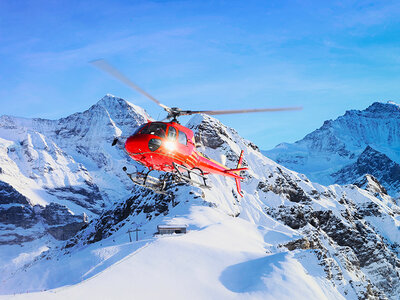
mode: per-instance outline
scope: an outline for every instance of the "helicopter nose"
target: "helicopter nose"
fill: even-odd
[[[142,152],[140,145],[140,144],[138,141],[137,137],[133,136],[131,136],[126,140],[125,147],[126,151],[129,153],[138,153]]]
[[[125,148],[127,152],[133,154],[137,154],[151,151],[152,152],[153,152],[160,148],[161,144],[162,144],[162,140],[158,138],[153,135],[145,135],[141,134],[143,135],[134,135],[128,138],[125,144]]]

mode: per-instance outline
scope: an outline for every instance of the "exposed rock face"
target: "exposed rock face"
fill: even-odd
[[[49,227],[47,230],[55,239],[64,241],[69,239],[75,236],[77,232],[81,230],[83,227],[87,225],[86,222],[80,221],[81,222],[77,222],[69,223],[64,225],[56,226]]]
[[[289,242],[283,245],[285,247],[290,251],[293,251],[297,249],[307,250],[308,249],[314,249],[314,247],[316,247],[313,242],[310,242],[307,238],[303,238],[293,241]]]
[[[172,193],[167,195],[161,194],[157,194],[149,190],[141,188],[135,188],[135,194],[123,202],[114,204],[110,209],[103,212],[99,218],[94,220],[80,231],[76,236],[69,240],[65,247],[68,248],[78,245],[82,245],[94,243],[102,240],[110,236],[117,231],[127,223],[134,222],[135,218],[140,215],[142,221],[136,224],[145,223],[160,215],[167,215],[170,208],[179,204],[179,201],[175,201],[175,196],[172,192],[177,190],[178,186],[168,187],[165,190]]]
[[[72,215],[69,209],[65,206],[60,205],[55,203],[51,203],[41,210],[40,214],[46,223],[47,224],[51,226],[55,225],[71,223],[75,222],[77,218],[77,216]],[[78,217],[79,220],[82,221],[82,217]]]
[[[400,191],[400,165],[391,160],[388,156],[375,150],[371,147],[367,146],[357,159],[355,163],[351,164],[332,174],[332,177],[335,178],[335,182],[339,184],[345,184],[353,182],[359,177],[366,174],[372,174],[380,183],[391,191]]]
[[[65,240],[70,238],[78,232],[87,221],[85,215],[79,216],[73,215],[67,207],[56,203],[52,203],[44,207],[38,205],[32,206],[26,197],[23,196],[6,183],[1,183],[4,189],[2,195],[0,207],[0,227],[1,231],[0,238],[0,245],[9,244],[19,244],[40,238],[48,232],[57,240]],[[3,197],[5,193],[8,197]]]
[[[312,199],[307,195],[304,192],[294,180],[284,172],[283,172],[281,168],[277,167],[277,171],[281,176],[277,177],[273,185],[269,184],[268,185],[268,181],[264,182],[259,182],[257,188],[258,189],[264,192],[272,191],[276,194],[285,195],[288,200],[296,203],[303,202],[303,203],[310,202]]]
[[[7,209],[1,209],[0,212],[0,222],[7,225],[10,224],[20,227],[25,228],[29,228],[33,226],[36,222],[35,221],[33,210],[28,207],[24,206],[12,206]]]
[[[29,204],[28,199],[17,191],[10,185],[6,182],[0,181],[0,205],[7,204],[22,204],[24,205]]]
[[[289,250],[302,249],[313,249],[319,257],[328,277],[344,285],[345,279],[344,272],[348,272],[358,277],[361,281],[350,285],[356,290],[360,298],[383,299],[387,297],[392,299],[400,289],[400,279],[398,274],[400,265],[400,261],[397,255],[400,249],[396,241],[389,241],[381,235],[378,225],[380,218],[386,218],[384,209],[374,201],[357,204],[346,197],[344,192],[339,201],[338,210],[333,210],[317,208],[314,203],[295,204],[291,206],[285,205],[265,209],[270,215],[302,233],[306,237],[283,245]],[[367,221],[369,217],[375,220],[371,223]],[[313,202],[317,202],[323,199],[314,199]],[[331,195],[336,198],[340,195],[335,194]],[[399,209],[396,207],[396,215]]]
[[[360,188],[370,192],[376,195],[382,194],[387,195],[387,191],[386,190],[375,177],[369,174],[365,174],[367,175],[361,176],[356,182],[355,180],[354,185],[358,186]]]
[[[87,188],[67,187],[59,187],[51,189],[47,189],[48,193],[55,196],[59,199],[68,200],[82,207],[87,209],[92,212],[97,214],[101,213],[102,209],[96,207],[97,202],[103,198],[99,190],[98,186],[90,182],[87,183]],[[104,207],[103,203],[100,207]],[[76,197],[80,195],[82,197]]]
[[[33,240],[32,236],[14,232],[13,228],[18,227],[26,229],[31,228],[36,223],[34,211],[27,198],[14,189],[12,186],[7,183],[0,181],[0,244],[19,243]]]

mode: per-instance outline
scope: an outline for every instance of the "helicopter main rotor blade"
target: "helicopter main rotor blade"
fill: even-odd
[[[234,114],[244,113],[265,112],[289,111],[302,110],[302,107],[285,107],[281,108],[274,108],[254,109],[234,110],[214,110],[194,111],[182,111],[181,110],[180,115],[185,115],[200,114],[202,113],[210,115]]]
[[[169,113],[171,110],[171,108],[163,104],[155,98],[142,89],[134,83],[128,78],[118,70],[108,63],[108,62],[103,59],[99,59],[95,60],[89,62],[95,66],[114,77],[143,95],[160,106]]]

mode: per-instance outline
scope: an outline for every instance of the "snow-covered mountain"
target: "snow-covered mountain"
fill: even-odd
[[[301,140],[291,144],[283,143],[271,150],[262,152],[267,156],[279,163],[291,169],[305,174],[312,180],[324,184],[338,183],[342,184],[355,182],[361,176],[368,173],[376,177],[392,196],[400,197],[400,106],[394,102],[382,103],[376,102],[363,111],[351,110],[334,120],[325,121],[322,127],[309,134]]]
[[[239,136],[236,131],[205,115],[192,117],[187,126],[193,130],[204,154],[231,167],[235,167],[241,150],[244,149],[244,165],[250,167],[242,184],[244,198],[237,197],[234,180],[219,176],[209,176],[210,190],[183,184],[168,187],[173,197],[159,195],[138,187],[112,200],[113,191],[99,179],[114,175],[115,188],[123,187],[125,178],[120,177],[118,167],[127,161],[109,146],[113,136],[98,132],[106,141],[93,137],[97,144],[79,151],[71,143],[64,141],[71,159],[85,169],[102,196],[99,203],[106,203],[104,211],[97,216],[97,211],[84,210],[92,214],[91,219],[75,236],[64,242],[50,242],[44,239],[0,246],[0,275],[0,298],[23,299],[123,299],[128,298],[149,299],[397,299],[400,292],[399,226],[400,209],[375,177],[369,175],[359,178],[356,185],[333,185],[326,187],[308,180],[306,176],[287,169],[264,156],[255,145]],[[3,189],[14,206],[30,204],[30,198],[12,185],[10,177]],[[184,235],[154,236],[158,224],[186,224],[189,232]],[[135,118],[134,112],[118,120],[110,117],[110,127],[104,126],[116,135],[133,131],[128,121]],[[97,156],[93,153],[103,153],[111,166],[93,163]],[[139,228],[139,242],[129,242],[129,232]],[[91,130],[82,126],[81,130],[71,130],[64,137]],[[26,230],[21,223],[12,225],[20,231]],[[110,97],[106,101],[120,101],[124,107],[123,100]],[[74,128],[75,121],[73,117],[68,128]],[[75,200],[63,204],[79,205]],[[44,134],[49,140],[57,137]],[[23,172],[16,173],[15,182]],[[137,118],[144,115],[137,110]],[[38,185],[44,182],[32,179]],[[43,185],[42,191],[47,191],[47,186]],[[129,125],[123,129],[120,123]]]
[[[84,221],[83,213],[90,218],[96,217],[106,207],[115,201],[126,199],[131,189],[131,184],[121,169],[128,159],[123,152],[111,147],[112,140],[123,132],[127,134],[146,121],[147,116],[144,110],[127,102],[122,99],[107,95],[85,112],[75,114],[59,120],[27,119],[8,116],[0,116],[0,184],[4,187],[0,193],[0,225],[2,229],[0,235],[0,243],[19,243],[23,241],[36,239],[50,231],[58,239],[63,236],[65,240],[75,233],[69,224],[72,216],[79,217],[80,222]],[[63,212],[56,221],[47,222],[42,213],[57,206]],[[21,232],[14,227],[22,222],[33,230]],[[14,194],[23,200],[14,201]]]

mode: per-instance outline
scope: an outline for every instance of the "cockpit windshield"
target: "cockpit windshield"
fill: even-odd
[[[151,124],[144,128],[140,133],[141,134],[148,134],[155,135],[159,137],[164,138],[166,134],[166,131],[167,125],[163,123],[151,123]]]
[[[141,131],[147,124],[147,123],[141,125],[135,130],[136,131],[132,134],[135,135]]]

